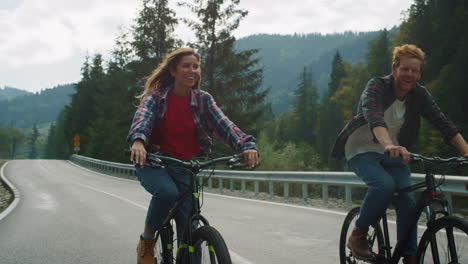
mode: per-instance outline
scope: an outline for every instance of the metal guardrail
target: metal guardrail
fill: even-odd
[[[270,196],[274,196],[274,183],[279,183],[283,184],[283,192],[285,199],[289,198],[290,184],[302,184],[302,198],[307,201],[309,190],[308,192],[309,185],[317,184],[322,186],[322,201],[327,202],[328,198],[329,186],[343,186],[345,189],[345,200],[348,207],[352,206],[352,189],[358,187],[367,187],[353,172],[306,172],[284,171],[245,171],[223,170],[216,170],[214,175],[208,179],[208,187],[212,189],[212,178],[218,179],[218,186],[221,194],[224,189],[224,181],[229,181],[229,190],[234,191],[234,181],[240,181],[242,193],[246,190],[246,182],[250,181],[254,181],[254,191],[256,196],[258,195],[260,182],[267,182]],[[72,155],[70,159],[73,162],[81,166],[115,176],[131,179],[136,179],[134,166],[130,164],[126,164],[104,161],[78,155]],[[468,177],[458,176],[445,176],[444,186],[442,184],[442,190],[450,204],[452,204],[452,196],[468,196]],[[412,174],[412,178],[413,182],[417,182],[424,181],[425,174]],[[209,172],[203,171],[199,175],[202,182],[204,177],[208,177]]]

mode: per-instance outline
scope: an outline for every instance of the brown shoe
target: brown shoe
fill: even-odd
[[[403,263],[406,264],[414,264],[418,263],[415,261],[417,260],[416,256],[410,255],[405,255],[403,258]]]
[[[352,251],[352,255],[356,258],[365,261],[370,261],[374,259],[374,255],[370,249],[370,245],[367,239],[367,231],[369,230],[358,229],[360,228],[355,227],[350,236],[347,243],[347,247]]]
[[[155,264],[154,249],[155,240],[153,239],[144,239],[140,235],[140,239],[137,248],[137,264]]]

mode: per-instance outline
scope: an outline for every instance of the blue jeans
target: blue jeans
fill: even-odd
[[[191,172],[184,168],[167,167],[165,168],[154,168],[146,166],[145,167],[136,169],[138,179],[142,185],[152,196],[147,213],[145,225],[155,230],[160,230],[162,223],[168,215],[170,210],[179,196],[186,192],[190,187],[190,176]],[[184,200],[174,216],[176,223],[178,241],[181,241],[182,237],[192,206],[192,196],[190,195]],[[197,227],[196,223],[194,223],[194,227]]]
[[[356,222],[356,226],[361,229],[366,229],[380,220],[392,200],[393,202],[397,216],[397,239],[399,242],[410,227],[409,218],[415,208],[414,194],[409,192],[401,193],[395,197],[393,193],[402,188],[410,186],[411,182],[410,178],[411,172],[408,166],[403,163],[400,158],[395,159],[383,154],[372,152],[355,155],[348,163],[349,167],[367,184],[368,190],[362,203],[359,218]],[[403,254],[411,255],[415,255],[417,250],[417,227],[414,227],[411,233],[406,247],[403,251]]]

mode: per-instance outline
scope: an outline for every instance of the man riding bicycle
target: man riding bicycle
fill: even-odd
[[[405,45],[394,48],[392,71],[390,75],[371,79],[362,94],[358,106],[357,113],[345,126],[338,136],[333,147],[332,156],[338,159],[346,158],[348,165],[367,185],[368,189],[361,206],[359,218],[347,244],[355,258],[367,261],[372,260],[374,256],[366,239],[368,228],[379,221],[393,197],[393,193],[397,190],[411,185],[410,176],[411,172],[407,164],[409,160],[409,153],[407,149],[415,144],[419,132],[421,116],[425,118],[440,131],[446,142],[455,146],[463,156],[468,157],[468,146],[457,127],[443,114],[425,87],[418,83],[424,63],[425,54],[422,50],[414,45]],[[413,193],[402,193],[393,200],[397,215],[397,240],[400,241],[404,233],[413,230],[404,251],[404,263],[416,263],[417,238],[416,227],[409,226],[408,219],[415,206]]]

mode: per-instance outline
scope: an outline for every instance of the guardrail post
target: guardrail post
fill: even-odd
[[[234,190],[234,181],[232,178],[230,181],[230,191],[233,192]]]
[[[304,201],[307,201],[308,199],[308,184],[302,184],[302,196]]]
[[[323,184],[322,187],[322,199],[324,203],[327,203],[328,201],[328,186],[327,184]]]
[[[351,186],[347,186],[349,185],[345,186],[345,198],[346,204],[348,207],[352,207],[352,193]]]
[[[274,183],[271,181],[268,182],[269,188],[270,199],[271,198],[273,198],[274,194]]]
[[[254,187],[255,197],[257,197],[259,192],[259,182],[257,181],[254,182]]]
[[[287,199],[289,198],[289,183],[285,182],[283,186],[284,198]]]
[[[244,193],[245,193],[245,186],[246,188],[245,184],[246,186],[245,180],[241,180],[241,192]]]
[[[223,192],[223,179],[221,178],[219,178],[219,190],[222,195]]]

